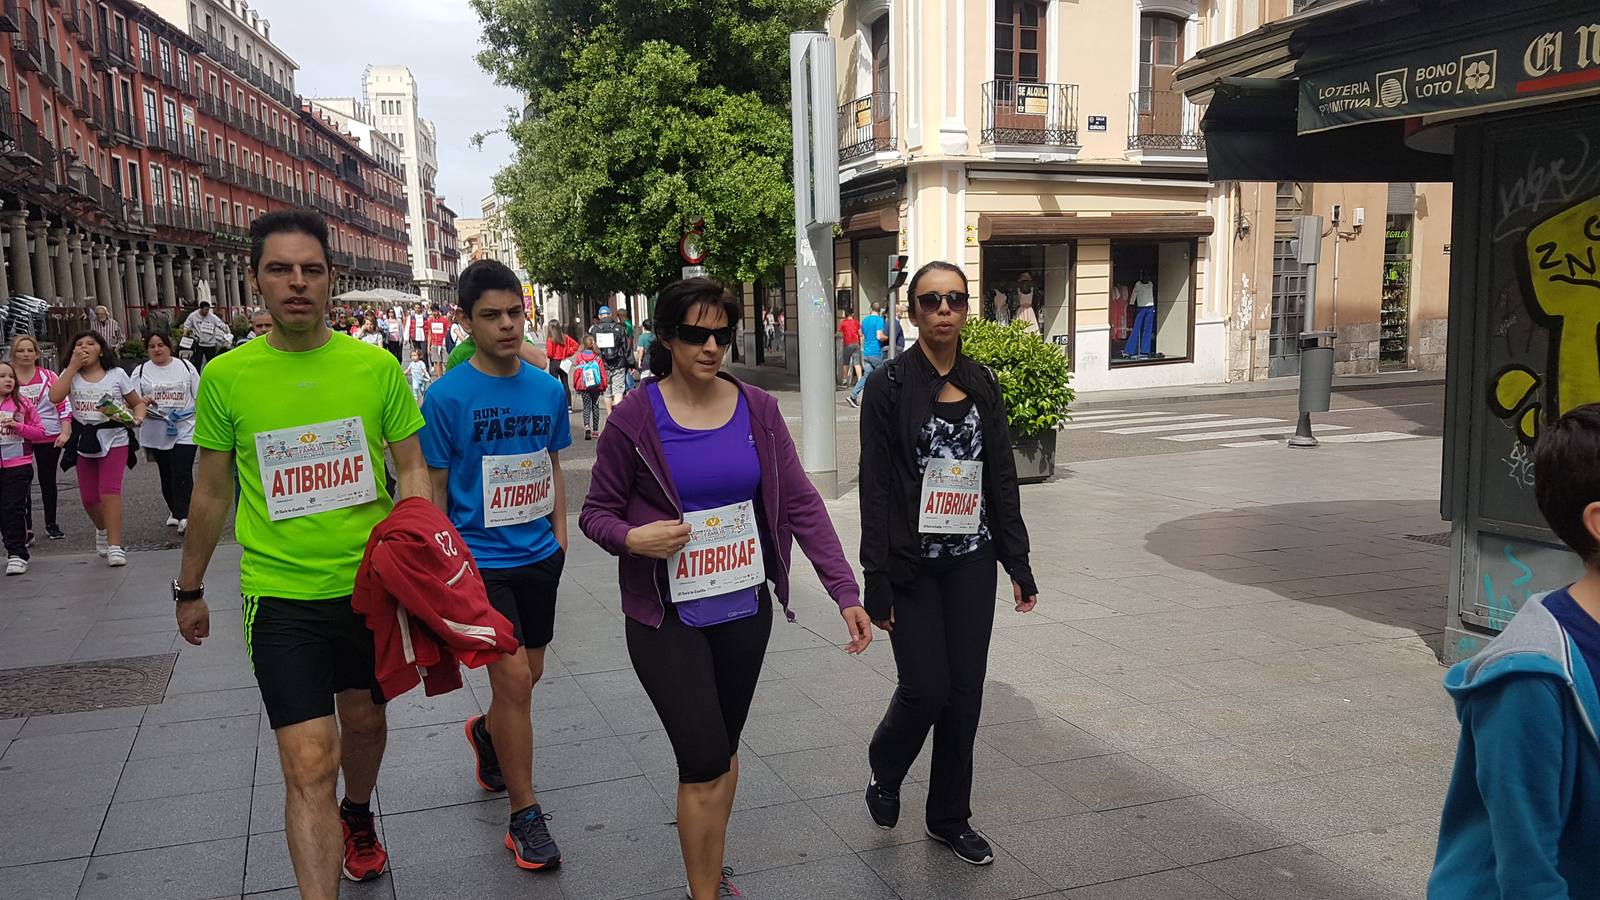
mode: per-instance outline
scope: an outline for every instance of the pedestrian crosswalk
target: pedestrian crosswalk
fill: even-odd
[[[1185,444],[1210,444],[1229,449],[1263,446],[1282,445],[1295,428],[1294,420],[1282,418],[1231,415],[1219,413],[1184,413],[1171,410],[1127,409],[1097,409],[1073,413],[1071,422],[1063,427],[1065,431],[1089,431],[1100,434],[1135,437]],[[1319,441],[1327,443],[1373,443],[1414,439],[1417,435],[1391,431],[1355,431],[1352,426],[1317,422],[1312,429]]]

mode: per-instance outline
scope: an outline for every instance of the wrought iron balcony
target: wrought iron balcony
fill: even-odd
[[[1200,125],[1204,109],[1188,101],[1181,93],[1170,91],[1140,90],[1130,94],[1128,150],[1143,150],[1202,151],[1206,147]]]
[[[124,66],[131,66],[133,58],[130,50],[129,43],[125,34],[113,31],[105,34],[101,43],[104,52],[107,58],[113,65]]]
[[[1034,145],[1078,147],[1077,108],[1078,85],[1073,84],[1035,83],[1006,80],[996,80],[983,85],[984,115],[982,143],[988,145]]]
[[[14,62],[19,69],[41,72],[43,68],[42,43],[38,22],[27,9],[21,9],[18,13],[20,27],[13,38]]]
[[[41,41],[43,66],[39,70],[41,81],[52,86],[58,86],[61,73],[56,51],[54,47],[47,41]]]
[[[896,126],[896,95],[892,92],[876,92],[855,99],[840,105],[838,115],[839,162],[843,164],[881,152],[892,152],[898,149]]]
[[[19,0],[0,0],[0,32],[17,32],[21,29],[20,6]]]
[[[58,90],[60,95],[70,105],[77,106],[77,95],[74,81],[70,72],[65,65],[58,64],[58,74],[55,80],[59,86]]]

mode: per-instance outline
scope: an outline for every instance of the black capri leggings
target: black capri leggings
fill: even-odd
[[[33,445],[34,455],[46,528],[57,526],[57,485],[56,481],[61,451],[51,442]],[[27,529],[32,530],[31,504],[27,510]]]
[[[171,516],[180,520],[188,518],[193,485],[194,463],[197,449],[194,444],[179,444],[167,449],[151,449],[150,454],[157,466],[163,498]]]
[[[656,709],[675,752],[681,783],[702,783],[715,780],[728,772],[753,700],[771,630],[772,608],[769,592],[763,586],[757,614],[701,629],[684,625],[670,602],[658,630],[628,618],[625,628],[628,649],[635,671]]]

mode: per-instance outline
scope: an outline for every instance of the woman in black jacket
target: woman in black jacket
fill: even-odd
[[[898,822],[900,785],[932,729],[934,742],[926,815],[927,834],[948,845],[961,860],[980,865],[992,862],[990,846],[969,824],[974,748],[996,601],[997,560],[1011,577],[1016,611],[1029,612],[1037,602],[1037,590],[1028,561],[1029,545],[1021,510],[1005,406],[994,374],[961,353],[960,337],[970,302],[965,274],[949,262],[930,262],[910,282],[911,313],[919,329],[917,342],[869,378],[862,407],[860,479],[864,605],[877,625],[890,633],[900,682],[868,750],[872,776],[865,797],[877,825],[889,829]]]

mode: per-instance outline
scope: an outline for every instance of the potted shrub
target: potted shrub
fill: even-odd
[[[1074,398],[1066,355],[1060,347],[1046,342],[1040,334],[1029,330],[1020,322],[1002,326],[990,320],[973,318],[968,321],[963,332],[962,349],[971,359],[994,369],[1007,407],[1018,476],[1021,483],[1036,483],[1047,479],[1054,473],[1057,430],[1069,419],[1069,408]]]
[[[117,354],[119,366],[130,374],[137,365],[147,360],[147,351],[143,340],[130,339],[124,341],[120,346],[113,348]]]

